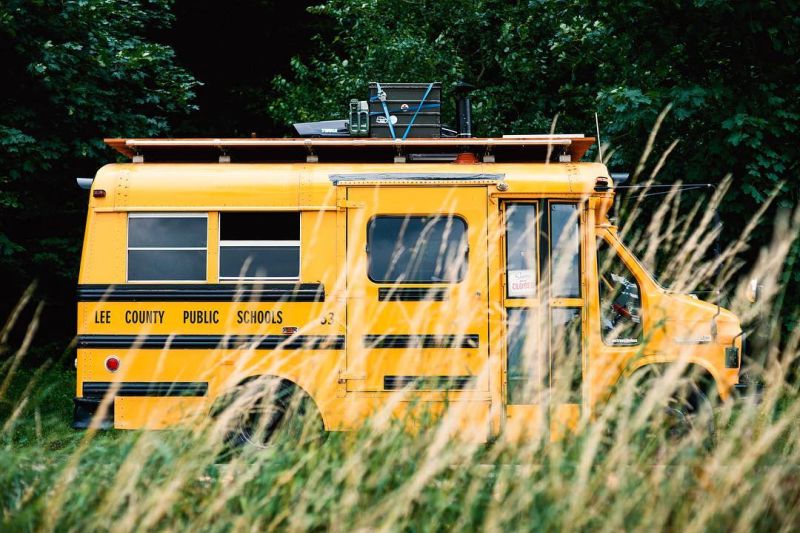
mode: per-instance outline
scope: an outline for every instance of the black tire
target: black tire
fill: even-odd
[[[324,437],[324,426],[320,415],[313,401],[305,392],[290,382],[275,378],[257,378],[239,386],[227,408],[233,411],[227,414],[230,418],[229,429],[226,436],[226,445],[232,449],[256,448],[261,449],[270,448],[285,443],[292,446],[303,446],[318,442]]]
[[[649,441],[657,441],[659,445],[669,446],[692,436],[696,437],[703,448],[709,450],[714,446],[716,427],[712,403],[704,391],[695,381],[684,378],[663,398],[657,399],[657,405],[648,418],[645,429]],[[636,389],[637,401],[640,406],[656,385],[661,373],[656,371],[650,371],[640,379]]]

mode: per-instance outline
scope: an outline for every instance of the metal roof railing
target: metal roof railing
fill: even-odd
[[[513,136],[494,138],[412,138],[401,140],[377,138],[241,138],[155,139],[119,138],[105,139],[105,143],[136,162],[261,162],[277,161],[336,162],[370,162],[383,161],[406,162],[407,158],[416,161],[424,161],[428,155],[431,160],[447,160],[446,156],[454,158],[460,153],[472,153],[482,162],[505,161],[509,162],[534,161],[570,162],[579,161],[594,142],[594,138],[575,135],[544,135],[540,136]]]

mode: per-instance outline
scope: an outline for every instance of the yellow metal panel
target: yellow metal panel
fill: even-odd
[[[348,382],[348,390],[383,390],[384,375],[415,376],[473,376],[478,390],[488,391],[488,336],[486,310],[488,300],[486,242],[486,187],[443,187],[429,188],[388,186],[375,188],[356,187],[348,189],[348,200],[362,202],[368,207],[348,209],[347,268],[348,314],[347,371],[354,379]],[[440,287],[450,292],[447,301],[425,301],[419,302],[379,301],[379,287],[399,287],[390,283],[377,283],[369,280],[367,270],[367,225],[375,215],[458,215],[466,221],[469,250],[467,272],[463,281],[450,284],[430,284],[425,287]],[[472,335],[479,335],[479,348],[430,348],[419,350],[400,348],[383,350],[364,347],[365,335]]]
[[[491,400],[490,425],[492,435],[499,435],[502,430],[505,413],[504,407],[505,389],[505,365],[504,361],[505,347],[504,325],[505,317],[505,312],[501,304],[505,287],[505,276],[500,255],[504,253],[504,227],[501,216],[499,202],[491,197],[487,203],[487,246],[488,310],[487,316],[489,323],[489,387]]]
[[[201,398],[192,398],[170,397],[161,398],[151,397],[115,397],[114,402],[114,428],[119,429],[162,429],[183,423],[188,423],[195,417],[202,415],[206,409],[206,401]]]
[[[154,211],[164,208],[184,208],[195,211],[207,211],[216,206],[280,206],[297,207],[299,203],[299,173],[303,170],[303,165],[156,164],[138,165],[119,165],[127,174],[128,183],[125,206],[136,207],[145,207]],[[103,176],[98,175],[95,186],[108,187]]]
[[[254,164],[149,163],[145,164],[117,164],[104,166],[96,175],[93,188],[106,190],[106,198],[90,198],[90,208],[101,210],[187,210],[202,211],[259,209],[267,206],[273,209],[315,209],[335,207],[336,189],[329,178],[333,174],[387,174],[410,171],[421,175],[443,173],[486,174],[501,174],[508,187],[507,195],[524,194],[592,194],[598,176],[609,178],[605,166],[595,163],[580,163],[569,166],[559,164],[525,163],[458,165],[450,163],[406,166],[382,163]]]
[[[553,442],[563,439],[567,434],[575,431],[578,425],[581,414],[581,406],[578,404],[560,404],[552,407],[551,413],[550,430],[550,440]]]
[[[207,243],[207,281],[214,283],[219,280],[219,241],[220,239],[219,212],[208,212],[207,225],[208,234]]]
[[[334,259],[336,255],[336,211],[326,211],[320,212],[308,211],[301,214],[301,281],[306,282],[322,282],[328,292],[335,285],[337,276],[337,264]]]
[[[521,443],[532,440],[547,434],[545,410],[545,406],[541,405],[506,405],[506,417],[504,429],[504,437],[508,442],[517,443]]]
[[[94,213],[90,210],[87,217],[87,223],[84,241],[79,278],[79,283],[124,283],[126,279],[127,262],[127,213]]]

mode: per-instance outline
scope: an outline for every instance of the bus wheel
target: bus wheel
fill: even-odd
[[[226,441],[230,448],[269,448],[285,442],[294,446],[311,444],[320,440],[324,435],[324,428],[321,417],[312,399],[301,389],[288,381],[276,378],[258,378],[242,384],[235,399],[230,405],[230,420]]]
[[[677,386],[662,398],[658,398],[655,406],[649,416],[644,430],[648,433],[649,440],[655,438],[663,444],[672,444],[695,435],[704,449],[709,449],[713,446],[716,429],[712,404],[708,397],[694,381],[684,380]],[[651,374],[637,384],[636,402],[640,407],[644,404],[649,393],[657,386],[658,375]]]

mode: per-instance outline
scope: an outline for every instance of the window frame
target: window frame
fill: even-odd
[[[546,229],[547,247],[547,255],[546,260],[547,264],[549,295],[550,299],[567,300],[581,300],[585,297],[583,284],[584,276],[583,256],[584,252],[583,235],[583,214],[584,206],[583,202],[559,199],[554,200],[549,200],[546,202],[547,212],[547,225]],[[575,219],[577,227],[578,245],[577,255],[578,259],[578,266],[577,285],[578,291],[577,295],[559,296],[554,295],[554,249],[557,244],[553,242],[552,205],[569,205],[575,207],[576,216]]]
[[[539,298],[540,290],[542,286],[541,279],[541,233],[542,229],[540,220],[542,202],[535,200],[515,201],[511,200],[505,202],[503,210],[504,241],[504,255],[505,253],[504,263],[505,291],[504,300],[535,300]],[[534,270],[535,274],[534,287],[534,294],[531,296],[510,296],[509,273],[509,248],[510,242],[508,228],[508,214],[509,206],[516,206],[518,205],[525,205],[534,206],[535,210],[534,247]]]
[[[366,270],[367,277],[372,283],[382,285],[454,285],[462,282],[467,278],[469,269],[469,255],[470,250],[469,237],[469,224],[466,218],[462,215],[455,213],[413,213],[404,215],[392,214],[375,214],[366,222],[366,248],[365,252],[367,257]],[[450,281],[412,280],[376,280],[371,275],[371,254],[370,231],[375,220],[380,218],[389,219],[430,218],[449,219],[459,219],[464,225],[464,235],[466,247],[464,254],[464,261],[465,267],[460,277],[457,279]]]
[[[302,211],[281,211],[269,210],[247,211],[249,213],[273,213],[277,212],[284,213],[296,213],[298,217],[298,229],[300,240],[231,240],[223,241],[221,234],[222,230],[222,218],[225,213],[237,213],[242,211],[231,210],[218,212],[217,235],[217,275],[220,283],[231,283],[252,282],[273,281],[290,283],[297,282],[301,279],[302,269]],[[221,270],[222,256],[222,247],[246,246],[262,248],[296,246],[298,251],[297,277],[290,277],[235,276],[237,277],[222,276]],[[222,244],[224,243],[238,243],[236,244]]]
[[[126,250],[125,259],[125,275],[126,283],[160,284],[161,283],[188,284],[202,282],[207,282],[209,271],[209,212],[128,212],[126,219],[126,239],[125,246]],[[205,247],[129,247],[130,243],[131,219],[144,219],[146,218],[202,218],[206,220],[205,229]],[[136,251],[205,251],[205,275],[202,279],[180,280],[159,279],[155,280],[134,280],[130,279],[130,256],[129,254],[131,250]]]
[[[616,240],[623,250],[631,257],[635,257],[617,240],[608,235],[600,233],[596,235],[597,242],[595,243],[596,263],[597,271],[596,275],[597,283],[597,302],[600,320],[600,336],[604,346],[611,348],[621,349],[630,348],[640,348],[644,343],[644,326],[645,310],[643,284],[641,279],[636,275],[635,270],[620,252],[620,249],[615,246],[613,241]],[[601,268],[599,253],[599,241],[613,252],[617,260],[622,263],[634,281],[638,290],[640,313],[639,333],[635,344],[615,344],[607,342],[607,337],[603,329],[603,315],[600,272]]]

